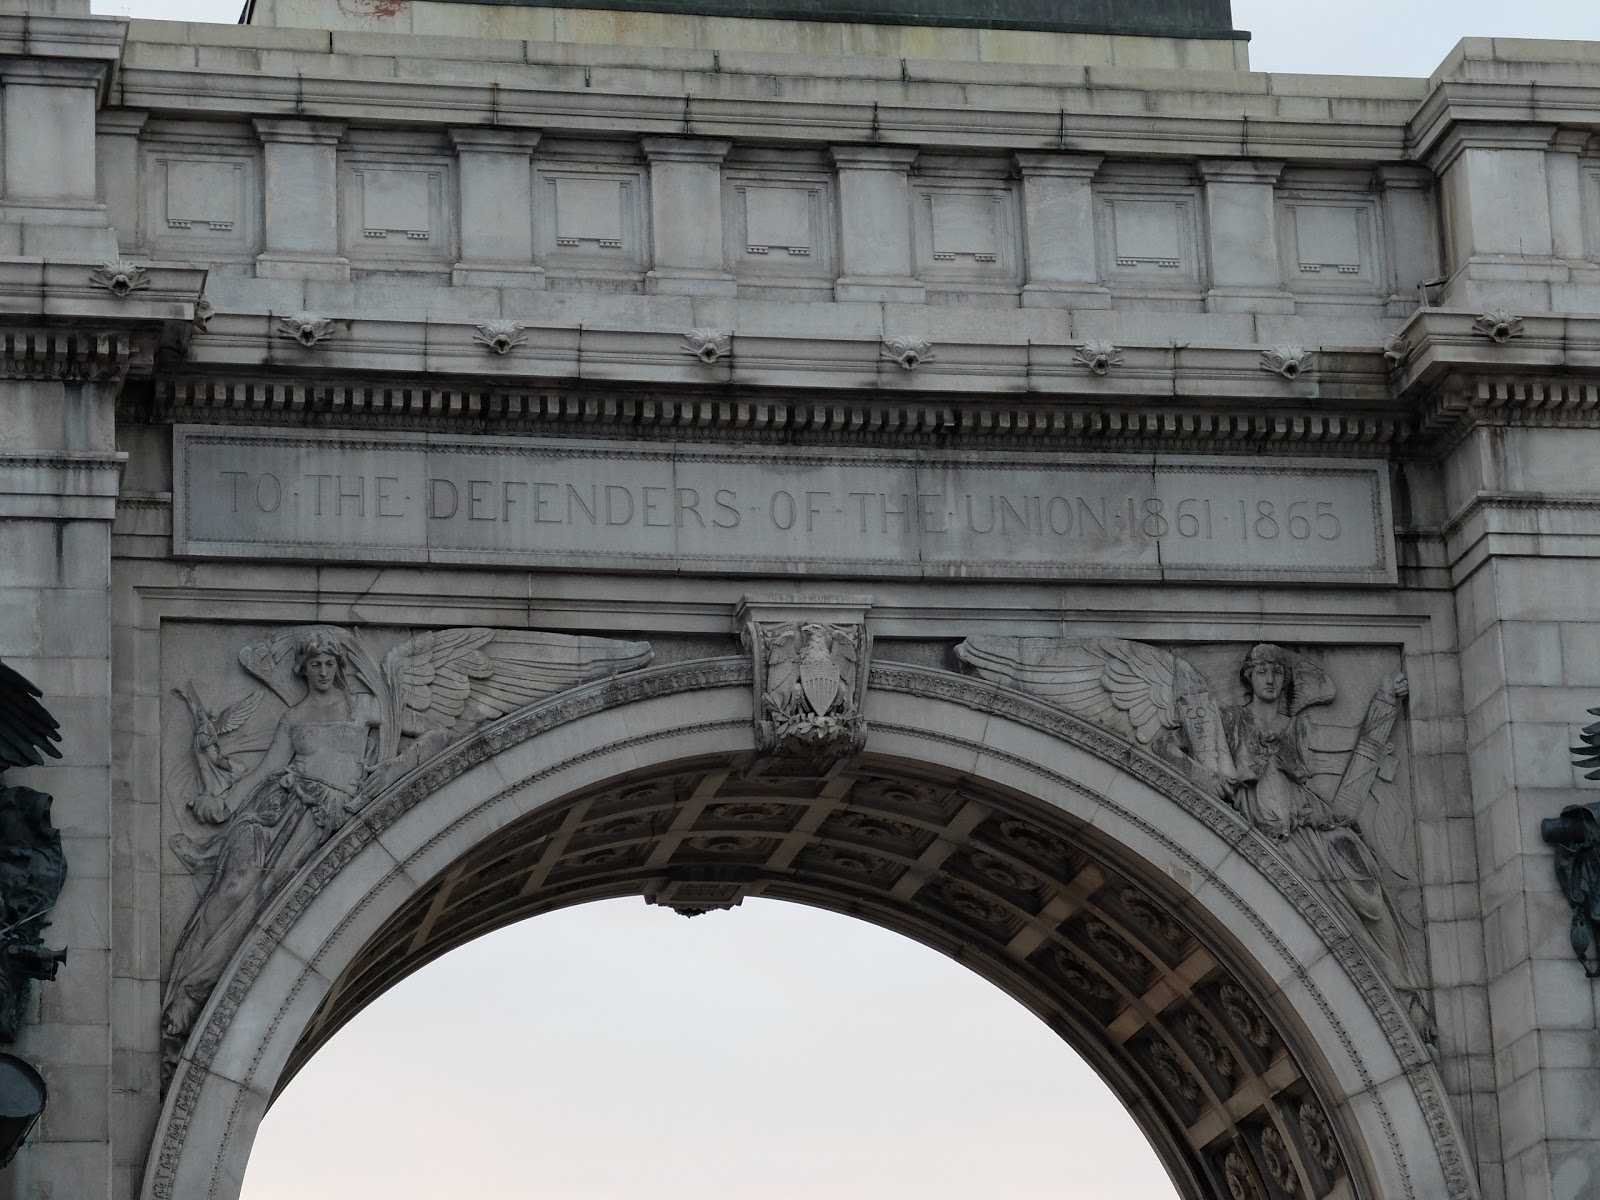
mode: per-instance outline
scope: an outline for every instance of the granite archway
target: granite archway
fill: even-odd
[[[338,834],[259,918],[190,1036],[158,1125],[143,1189],[145,1200],[236,1199],[258,1125],[273,1097],[318,1046],[377,994],[450,948],[518,919],[592,899],[637,893],[686,912],[733,906],[750,893],[819,905],[894,929],[959,958],[1043,1018],[1091,1062],[1128,1106],[1187,1199],[1465,1200],[1478,1194],[1435,1067],[1397,997],[1361,945],[1263,838],[1160,761],[1088,724],[1004,687],[901,663],[872,666],[865,705],[872,735],[866,753],[829,780],[751,780],[750,661],[741,657],[677,664],[593,684],[515,713],[464,739],[394,784]]]

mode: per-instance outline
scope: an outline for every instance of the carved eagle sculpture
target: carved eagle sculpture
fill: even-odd
[[[1106,727],[1175,763],[1220,798],[1230,795],[1236,772],[1223,727],[1220,707],[1204,678],[1192,664],[1155,646],[1119,639],[1070,639],[979,636],[965,640],[954,651],[966,667],[979,677],[1037,695],[1050,703]]]
[[[0,774],[9,768],[41,765],[45,754],[55,759],[61,756],[54,743],[61,741],[59,724],[39,702],[42,693],[24,676],[0,662]]]

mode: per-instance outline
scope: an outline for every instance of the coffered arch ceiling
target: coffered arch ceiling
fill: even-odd
[[[979,682],[899,665],[872,669],[869,752],[829,779],[770,777],[750,770],[748,662],[731,659],[667,668],[592,687],[501,721],[380,797],[263,918],[204,1014],[169,1094],[145,1195],[233,1197],[265,1106],[323,1042],[381,992],[453,947],[519,919],[590,900],[634,894],[689,914],[730,907],[753,895],[804,903],[868,920],[956,957],[1035,1012],[1090,1061],[1128,1106],[1185,1196],[1198,1200],[1338,1200],[1475,1195],[1434,1070],[1395,1002],[1350,937],[1330,945],[1328,915],[1308,891],[1298,895],[1267,844],[1158,763],[1070,718]]]

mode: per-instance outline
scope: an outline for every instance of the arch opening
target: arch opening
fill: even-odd
[[[957,962],[864,921],[763,897],[692,922],[631,897],[574,906],[498,931],[437,959],[372,1003],[317,1051],[275,1102],[263,1121],[246,1175],[244,1199],[361,1195],[628,1196],[795,1200],[822,1195],[900,1200],[985,1194],[1028,1200],[1097,1200],[1114,1195],[1177,1199],[1166,1172],[1119,1102],[1075,1052],[1027,1011]]]
[[[1214,819],[1167,768],[1033,703],[976,683],[917,670],[874,668],[869,752],[829,779],[751,777],[747,662],[719,659],[598,685],[499,722],[403,780],[337,837],[261,919],[192,1036],[164,1114],[145,1194],[236,1197],[256,1124],[273,1096],[336,1030],[391,985],[449,950],[520,919],[591,900],[631,894],[688,913],[735,906],[753,894],[808,904],[868,920],[953,956],[1037,1014],[1081,1054],[1121,1098],[1186,1199],[1243,1200],[1471,1195],[1449,1168],[1452,1122],[1420,1046],[1409,1063],[1394,1046],[1399,1003],[1349,964],[1360,949],[1328,946],[1308,895],[1289,896],[1264,874],[1248,828]]]

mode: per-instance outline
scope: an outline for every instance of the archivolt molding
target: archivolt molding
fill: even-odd
[[[261,1095],[278,1081],[254,1078],[284,1021],[308,1018],[300,992],[318,974],[328,979],[323,954],[349,930],[371,924],[367,912],[391,882],[430,857],[508,798],[621,749],[632,755],[651,743],[700,732],[735,744],[748,738],[748,718],[693,722],[639,733],[550,761],[496,794],[486,797],[430,836],[359,899],[304,967],[254,1048],[252,1059],[231,1084],[232,1106],[217,1135],[218,1114],[208,1109],[226,1096],[216,1092],[200,1107],[216,1061],[229,1028],[269,960],[310,905],[376,838],[440,789],[491,758],[569,723],[642,701],[701,691],[751,687],[752,670],[748,658],[717,659],[617,676],[515,713],[462,740],[393,785],[345,827],[264,915],[208,1005],[183,1058],[166,1107],[146,1180],[145,1196],[170,1200],[191,1131],[201,1121],[219,1142],[194,1148],[212,1161],[210,1196],[227,1196],[228,1148]],[[1399,1002],[1359,944],[1262,836],[1163,763],[1093,725],[1014,691],[950,673],[891,663],[871,667],[871,691],[949,703],[1043,733],[1101,759],[1169,799],[1237,852],[1309,921],[1366,1001],[1406,1076],[1429,1130],[1450,1197],[1468,1200],[1477,1193],[1433,1066]],[[874,721],[885,737],[940,742],[1051,782],[1115,813],[1213,888],[1288,965],[1360,1078],[1358,1092],[1374,1110],[1407,1198],[1416,1196],[1404,1147],[1384,1097],[1384,1080],[1375,1079],[1348,1027],[1306,967],[1259,912],[1193,853],[1147,817],[1090,790],[1049,766],[974,739],[928,733],[927,729]],[[1331,1161],[1327,1116],[1308,1098],[1293,1119],[1314,1159]],[[1281,1114],[1253,1135],[1263,1155],[1280,1143],[1292,1117]],[[966,903],[953,891],[942,899],[960,914],[987,902],[981,889]],[[1207,1062],[1200,1032],[1189,1031],[1181,1052]],[[1255,1002],[1232,983],[1235,996],[1221,994],[1220,1005]],[[1241,1050],[1262,1032],[1251,1025],[1234,1044]],[[1136,939],[1157,946],[1162,934],[1153,926]],[[1135,927],[1140,926],[1135,900],[1126,905]],[[1214,1039],[1206,1022],[1195,1016],[1195,1027]],[[1218,1063],[1227,1050],[1213,1046]],[[1019,868],[1000,864],[1011,877]]]

